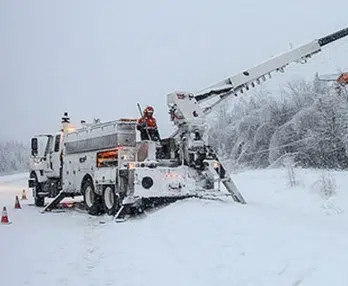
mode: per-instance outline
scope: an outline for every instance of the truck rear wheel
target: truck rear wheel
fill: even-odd
[[[108,186],[104,189],[103,196],[103,205],[105,210],[108,215],[116,215],[116,214],[120,208],[121,204],[121,199],[119,194],[117,193],[115,193],[115,191],[112,187]]]
[[[94,187],[92,181],[88,178],[83,184],[82,188],[82,192],[84,197],[84,201],[88,212],[91,215],[97,215],[101,214],[101,197],[94,192]]]

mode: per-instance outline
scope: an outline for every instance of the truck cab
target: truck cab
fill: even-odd
[[[67,132],[74,130],[74,126],[70,125],[70,120],[67,113],[64,113],[64,117],[62,119],[62,127],[60,131],[55,134],[45,134],[34,136],[31,140],[30,170],[28,186],[33,189],[33,196],[35,200],[35,205],[39,206],[43,206],[44,204],[45,197],[55,198],[62,188],[63,157],[64,141]]]
[[[29,187],[33,188],[33,196],[35,199],[35,204],[38,206],[44,206],[44,197],[55,197],[61,188],[62,159],[63,139],[62,131],[58,133],[53,135],[40,135],[36,136],[31,139],[30,173],[29,182]]]

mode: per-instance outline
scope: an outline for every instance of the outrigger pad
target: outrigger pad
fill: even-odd
[[[121,207],[115,216],[115,221],[118,222],[122,222],[126,221],[127,217],[129,216],[130,210],[133,204],[125,204],[127,205],[122,205]]]

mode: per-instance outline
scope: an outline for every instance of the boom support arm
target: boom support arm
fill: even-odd
[[[271,78],[271,73],[276,72],[283,72],[286,66],[293,62],[300,63],[306,63],[311,56],[321,51],[321,47],[344,37],[348,35],[348,28],[346,28],[322,38],[318,40],[315,40],[307,44],[275,57],[248,70],[246,70],[240,73],[230,77],[207,88],[202,91],[195,94],[195,98],[198,103],[202,103],[213,98],[219,98],[210,107],[205,108],[204,112],[207,113],[217,104],[223,100],[228,96],[233,94],[237,97],[238,92],[243,93],[244,90],[248,90],[268,78]]]

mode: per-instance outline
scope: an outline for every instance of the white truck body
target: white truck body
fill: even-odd
[[[136,135],[135,124],[127,122],[114,121],[106,123],[91,125],[87,127],[76,130],[75,132],[67,133],[64,138],[63,165],[63,189],[68,193],[80,193],[82,180],[88,174],[94,180],[96,170],[98,170],[97,165],[97,153],[106,150],[118,148],[121,146],[126,147],[135,147],[136,139]]]
[[[47,140],[45,150],[41,156],[33,154],[31,158],[31,166],[30,185],[33,189],[35,198],[40,198],[36,205],[42,205],[45,197],[55,198],[59,201],[67,196],[77,196],[82,195],[86,197],[84,184],[88,182],[96,196],[100,196],[101,201],[106,190],[120,197],[120,206],[125,205],[139,204],[142,199],[171,198],[193,196],[198,191],[195,175],[188,166],[180,165],[176,155],[176,151],[170,148],[166,151],[165,158],[159,159],[158,154],[161,144],[154,141],[148,141],[136,142],[136,120],[118,120],[105,123],[86,124],[80,129],[71,128],[67,129],[63,127],[62,131],[53,136],[46,136]],[[45,207],[47,209],[54,208],[54,201]],[[86,201],[91,202],[91,198]]]

